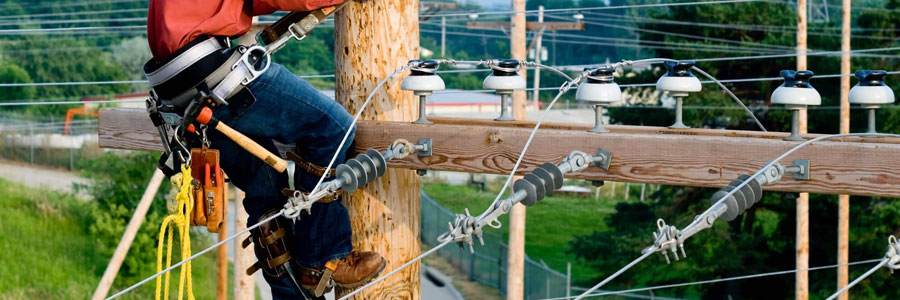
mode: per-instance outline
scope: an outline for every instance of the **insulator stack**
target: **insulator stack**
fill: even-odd
[[[348,192],[353,192],[359,187],[371,182],[385,174],[387,161],[383,154],[373,149],[369,149],[365,153],[361,153],[356,157],[347,161],[346,163],[338,165],[336,169],[336,177],[341,181],[341,190]]]
[[[553,191],[562,187],[563,183],[563,174],[559,167],[550,163],[546,163],[515,182],[513,188],[515,192],[524,191],[528,194],[521,203],[527,206],[531,206],[540,201],[547,195],[551,195]]]
[[[710,201],[714,205],[728,193],[732,191],[743,182],[749,179],[748,183],[724,200],[727,209],[721,217],[725,221],[729,222],[735,219],[741,214],[761,200],[762,196],[762,191],[761,186],[757,180],[751,178],[747,175],[741,175],[722,189],[714,194]]]

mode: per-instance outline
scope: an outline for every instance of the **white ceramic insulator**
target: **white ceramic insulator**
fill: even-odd
[[[657,90],[673,93],[689,93],[701,91],[702,87],[700,80],[696,77],[691,76],[689,77],[681,77],[667,76],[663,75],[657,82],[656,85]]]
[[[771,97],[771,101],[773,104],[796,105],[812,105],[814,106],[821,105],[821,97],[815,88],[807,88],[789,87],[779,86],[773,93]]]
[[[431,92],[445,89],[445,84],[441,77],[437,75],[411,75],[406,77],[401,84],[401,89],[406,90],[418,92]]]
[[[600,104],[604,104],[615,103],[621,101],[621,88],[615,83],[586,83],[579,85],[576,94],[576,100]]]
[[[896,100],[894,94],[891,88],[887,86],[859,86],[857,85],[852,88],[849,93],[849,103],[856,104],[885,104],[892,103]]]
[[[503,91],[522,90],[526,88],[526,83],[524,78],[518,75],[510,76],[496,76],[492,74],[484,78],[483,85],[484,89],[499,91]]]

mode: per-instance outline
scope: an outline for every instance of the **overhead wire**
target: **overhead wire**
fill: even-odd
[[[55,13],[35,14],[13,15],[0,15],[0,20],[11,19],[20,19],[27,18],[46,17],[69,16],[99,15],[110,14],[116,14],[138,12],[145,12],[148,10],[145,8],[133,8],[131,9],[120,9],[97,11],[62,12]]]
[[[593,25],[628,30],[662,35],[667,36],[673,36],[708,41],[713,41],[741,45],[748,45],[760,47],[787,50],[793,49],[793,47],[782,45],[769,44],[753,42],[741,41],[719,38],[687,34],[649,29],[627,26],[610,24],[606,23],[587,21],[582,21],[583,23]],[[544,18],[560,19],[571,20],[571,17],[560,17],[553,15],[545,15]]]
[[[646,24],[664,24],[669,25],[692,26],[710,28],[733,29],[742,30],[764,32],[788,34],[796,34],[796,26],[761,25],[739,24],[726,24],[680,21],[640,17],[590,12],[584,14],[602,16],[604,17],[592,18],[586,20],[612,21],[631,20]],[[836,27],[810,27],[807,35],[814,36],[841,37],[840,28]],[[898,40],[898,37],[889,37],[853,34],[852,38],[857,39],[886,40]],[[816,29],[828,31],[828,29],[833,32],[824,32],[816,31]],[[854,30],[857,32],[866,32],[862,30]]]
[[[608,43],[587,41],[560,40],[556,40],[557,43],[585,45],[591,45],[610,46],[634,48],[672,49],[677,50],[683,50],[705,52],[722,52],[724,49],[709,49],[698,47],[690,48],[668,47],[647,45],[625,44]],[[469,36],[502,39],[509,39],[505,36],[462,32],[447,31],[446,34],[450,35]],[[735,49],[728,52],[741,53],[758,53],[761,51],[753,50],[742,50]],[[420,32],[427,33],[441,34],[441,31],[420,29]]]
[[[854,262],[843,264],[839,264],[813,267],[802,269],[796,269],[762,273],[730,277],[716,279],[661,285],[648,287],[614,291],[605,291],[587,295],[587,297],[596,297],[648,291],[698,285],[733,281],[750,279],[774,276],[790,274],[806,271],[814,271],[835,268],[845,266],[852,266],[877,262],[883,259],[872,259],[868,260]],[[546,298],[540,300],[566,300],[575,298],[576,296],[571,297],[566,297]]]
[[[765,165],[745,180],[742,181],[721,197],[703,213],[697,216],[703,216],[723,202],[749,183],[752,180],[754,180],[764,172],[783,159],[800,149],[813,143],[827,139],[843,137],[887,137],[900,138],[900,134],[874,133],[847,133],[843,134],[834,134],[821,136],[807,140],[793,147]],[[574,299],[582,299],[595,290],[601,287],[625,271],[633,267],[638,262],[650,254],[656,253],[660,248],[653,244],[642,252],[646,252],[638,259],[621,268],[615,273],[602,281],[583,294]]]
[[[882,258],[880,263],[863,274],[855,279],[855,280],[848,284],[826,299],[827,300],[832,300],[838,297],[863,280],[872,274],[876,271],[888,264],[891,261],[887,258]]]
[[[665,46],[683,46],[692,48],[679,48],[657,47],[655,48],[665,49],[688,50],[696,50],[698,51],[707,49],[726,50],[753,50],[755,52],[777,51],[772,49],[732,46],[728,45],[706,44],[698,44],[680,43],[664,41],[655,41],[635,39],[629,39],[609,37],[579,35],[545,31],[542,35],[552,37],[566,37],[577,38],[581,42],[586,39],[589,40],[599,40],[636,43],[627,45],[642,48],[648,48],[647,44],[653,44]],[[424,22],[420,24],[436,26],[445,26],[451,28],[460,28],[472,30],[497,31],[503,31],[502,29],[486,28],[469,28],[468,26],[449,24],[445,24],[430,22]],[[427,33],[442,33],[432,30],[423,30]],[[509,38],[504,36],[486,36],[493,38]],[[452,34],[457,32],[447,30],[446,34]],[[620,46],[620,44],[601,44],[606,45]],[[570,40],[561,40],[565,42]]]
[[[573,8],[547,9],[543,10],[546,13],[552,12],[575,11],[585,11],[608,10],[620,9],[639,8],[670,7],[675,6],[688,6],[701,5],[726,4],[756,2],[771,2],[771,0],[721,0],[719,1],[706,1],[686,2],[664,3],[641,4],[612,6],[589,7]],[[539,13],[539,10],[525,10],[521,11],[512,10],[508,11],[471,12],[459,13],[429,14],[420,15],[420,17],[437,17],[460,16],[468,16],[474,14],[479,15],[492,15],[528,14],[532,14]]]

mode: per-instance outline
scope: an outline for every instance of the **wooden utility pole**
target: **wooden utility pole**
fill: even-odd
[[[521,300],[524,296],[524,267],[525,245],[525,230],[526,218],[525,205],[517,204],[511,208],[509,216],[509,231],[507,269],[507,300]],[[511,29],[510,40],[511,58],[525,61],[527,55],[526,32],[525,0],[512,0],[512,7],[515,12],[511,17]],[[515,119],[523,121],[526,117],[526,92],[517,90],[513,95],[513,113]],[[527,72],[523,70],[519,74],[525,78]]]
[[[250,233],[245,233],[235,238],[234,247],[234,259],[233,263],[234,281],[234,296],[235,300],[251,300],[255,299],[255,284],[252,276],[246,274],[246,269],[255,262],[255,258],[254,247],[251,246],[246,248],[241,247],[241,242],[250,236]],[[234,232],[239,232],[247,228],[247,220],[249,216],[242,204],[244,197],[244,192],[235,188],[234,204],[235,208]]]
[[[409,60],[417,59],[419,51],[419,0],[383,0],[379,1],[353,1],[335,15],[335,34],[336,99],[351,113],[356,113],[375,86],[397,68],[407,64]],[[385,257],[388,263],[384,273],[395,269],[419,255],[420,209],[419,178],[414,171],[390,168],[385,175],[352,194],[344,203],[350,215],[354,249],[362,251],[376,251]],[[401,75],[387,83],[375,96],[372,102],[362,113],[362,119],[410,122],[417,116],[417,98],[410,92],[400,90]],[[414,264],[380,283],[356,295],[356,299],[420,299],[419,264]]]
[[[838,238],[837,261],[839,266],[837,272],[837,289],[839,290],[848,284],[848,266],[845,264],[849,263],[849,212],[850,206],[849,195],[838,195]],[[851,42],[850,38],[851,16],[851,0],[842,0],[842,38],[841,47],[842,51],[841,60],[841,74],[847,74],[851,73]],[[850,106],[848,97],[850,88],[850,76],[841,76],[840,105],[840,133],[849,133],[849,128]],[[844,292],[837,298],[840,300],[847,300],[849,292]]]
[[[796,205],[796,269],[801,270],[809,269],[809,193],[802,192],[798,194]],[[798,0],[797,5],[797,70],[807,70],[807,5],[806,0]],[[808,300],[809,294],[808,271],[798,271],[796,274],[795,299],[799,300]],[[800,110],[799,133],[807,133],[807,111],[805,108]]]
[[[445,58],[446,48],[446,16],[441,16],[441,56]]]
[[[540,76],[541,68],[534,68],[533,91],[533,103],[535,111],[539,110],[539,106]],[[543,26],[535,35],[535,47],[533,48],[535,52],[535,60],[539,65],[542,61],[542,36],[545,29]],[[542,26],[544,22],[544,6],[540,5],[538,8],[539,11],[538,16],[538,24],[539,22]]]
[[[227,281],[228,277],[228,261],[227,254],[229,248],[223,245],[217,248],[217,288],[216,290],[217,300],[228,300],[228,295],[227,291],[228,283]],[[225,219],[220,225],[218,231],[218,240],[221,241],[228,238],[228,230],[227,213]],[[223,211],[227,212],[228,206],[228,184],[225,183],[223,194],[224,201],[223,202]]]
[[[93,300],[102,300],[106,297],[129,250],[136,235],[142,224],[151,204],[153,199],[157,192],[164,177],[163,172],[156,168],[132,217],[127,225],[122,237],[99,283],[97,288],[91,298]]]

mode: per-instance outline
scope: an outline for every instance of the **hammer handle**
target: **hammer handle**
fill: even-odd
[[[280,173],[285,171],[287,166],[287,162],[278,156],[272,153],[251,139],[230,127],[223,122],[217,122],[215,129],[228,137],[241,147],[257,157],[261,159]]]

